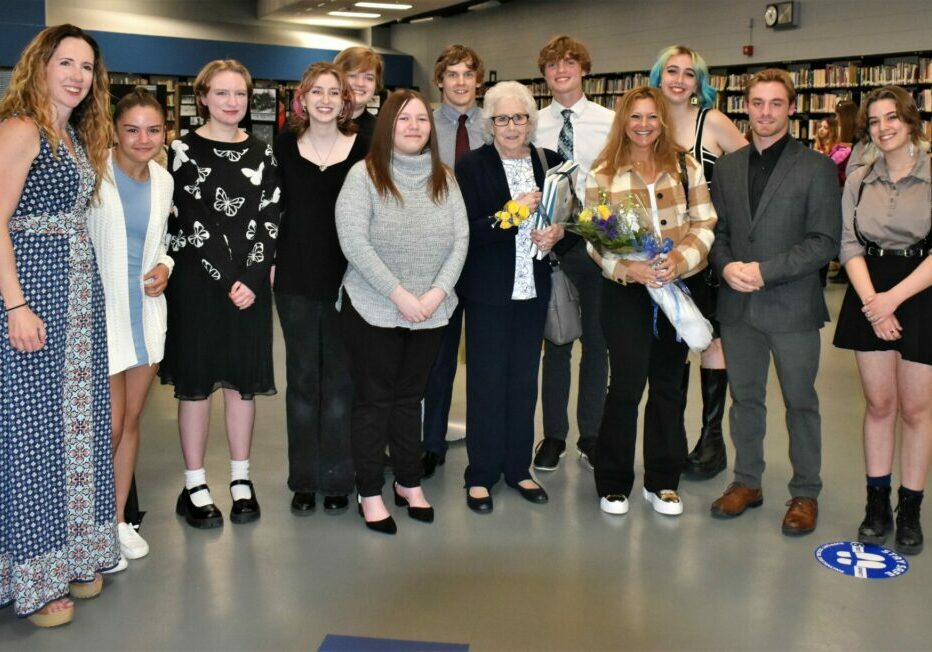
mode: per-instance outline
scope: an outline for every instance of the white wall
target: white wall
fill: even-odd
[[[49,25],[70,22],[88,30],[170,37],[253,43],[335,50],[362,44],[367,33],[357,30],[344,30],[257,19],[255,0],[46,0],[46,20]]]
[[[516,0],[498,7],[416,25],[395,25],[391,27],[391,47],[414,56],[414,82],[423,89],[431,88],[431,100],[439,101],[439,94],[430,81],[435,56],[449,43],[462,43],[473,47],[485,61],[487,70],[496,70],[499,79],[539,77],[536,61],[539,50],[552,36],[566,32],[584,42],[591,51],[594,73],[649,69],[661,48],[676,43],[685,43],[700,52],[711,66],[770,62],[932,49],[932,3],[928,0],[800,0],[800,28],[778,31],[764,28],[762,15],[766,0]],[[751,58],[741,55],[741,45],[753,43],[756,54]],[[753,31],[747,27],[753,18]]]

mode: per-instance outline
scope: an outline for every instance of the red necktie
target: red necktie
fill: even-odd
[[[464,155],[470,151],[468,132],[466,128],[466,122],[469,117],[465,114],[460,114],[458,122],[458,126],[456,135],[455,156],[455,162],[458,162]]]

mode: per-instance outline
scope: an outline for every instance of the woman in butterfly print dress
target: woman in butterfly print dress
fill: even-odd
[[[252,84],[248,71],[235,60],[216,60],[203,67],[194,84],[199,109],[207,124],[171,143],[170,171],[175,181],[173,217],[169,221],[170,247],[175,266],[167,288],[168,322],[165,355],[160,372],[163,384],[173,384],[179,401],[178,420],[185,465],[185,484],[175,509],[192,527],[207,528],[222,526],[223,519],[208,490],[204,462],[212,392],[222,387],[231,464],[232,522],[253,522],[260,513],[255,491],[249,479],[249,458],[255,415],[254,395],[274,395],[270,269],[280,217],[276,164],[271,147],[237,128],[248,107]]]
[[[288,487],[294,494],[290,509],[297,515],[307,515],[316,507],[316,493],[322,493],[325,512],[332,514],[346,510],[354,482],[350,436],[350,410],[353,386],[335,303],[347,263],[338,241],[334,213],[336,201],[349,168],[365,156],[369,145],[353,124],[353,93],[343,73],[333,64],[318,61],[307,68],[295,93],[291,129],[277,138],[274,150],[281,174],[284,214],[277,248],[274,280],[275,300],[285,342],[287,377],[286,404],[289,466]]]

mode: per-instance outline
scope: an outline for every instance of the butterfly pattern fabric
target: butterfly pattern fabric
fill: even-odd
[[[171,144],[169,168],[175,180],[175,209],[169,221],[170,252],[176,261],[176,274],[188,269],[230,288],[238,280],[254,291],[262,284],[268,282],[269,267],[274,256],[276,238],[281,216],[280,190],[274,156],[270,147],[251,136],[239,143],[218,143],[191,132]]]

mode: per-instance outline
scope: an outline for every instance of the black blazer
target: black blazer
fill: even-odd
[[[514,283],[516,229],[492,228],[490,217],[500,210],[511,197],[500,155],[490,143],[468,153],[456,165],[455,172],[466,207],[470,228],[470,239],[467,257],[456,288],[458,295],[470,301],[493,305],[505,305],[510,302]],[[534,262],[535,283],[538,297],[550,297],[550,265],[546,259]],[[531,159],[538,188],[543,189],[544,172],[533,145]],[[549,168],[563,161],[555,151],[544,150]]]
[[[721,323],[728,324],[742,320],[761,331],[769,333],[796,332],[821,328],[829,318],[818,271],[838,254],[841,225],[841,210],[836,168],[830,159],[790,138],[767,183],[755,214],[751,216],[748,183],[750,145],[724,156],[716,163],[712,197],[718,216],[710,259],[716,271],[721,275],[723,268],[732,261],[759,262],[765,286],[757,292],[745,293],[732,290],[723,279],[719,290],[717,316]]]

